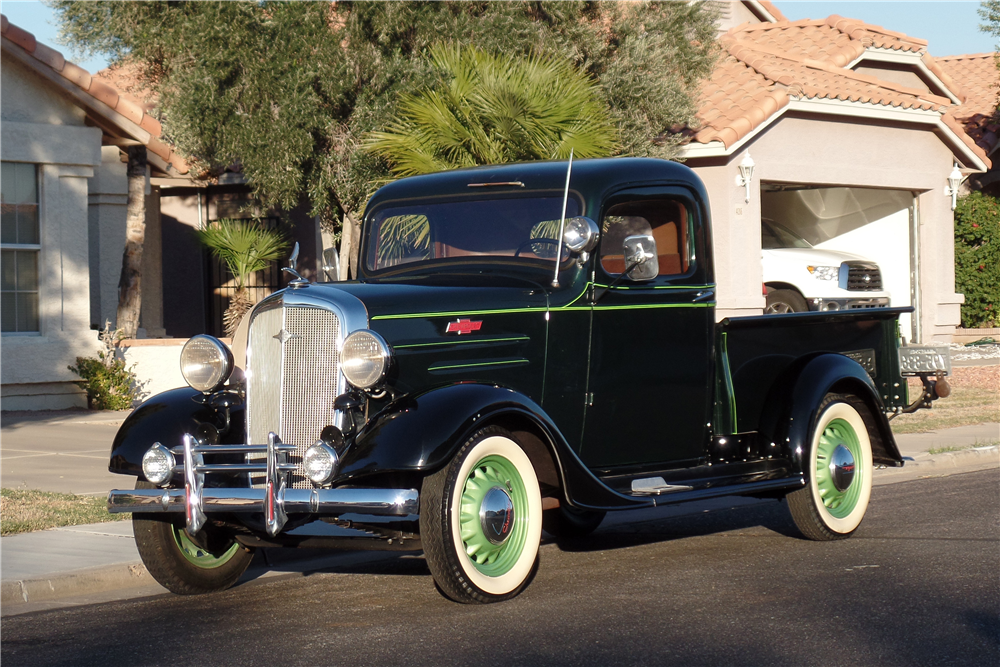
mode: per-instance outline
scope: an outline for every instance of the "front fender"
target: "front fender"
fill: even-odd
[[[769,395],[761,420],[761,433],[765,439],[764,446],[778,448],[783,456],[791,460],[794,471],[804,473],[813,426],[816,422],[818,406],[826,394],[832,392],[852,394],[864,401],[875,422],[876,432],[872,441],[873,459],[875,463],[896,467],[901,466],[902,460],[885,414],[885,410],[873,380],[859,363],[841,354],[823,353],[801,359],[789,366],[776,382]]]
[[[205,434],[216,431],[225,425],[217,411],[202,402],[202,393],[189,387],[170,390],[156,395],[143,403],[126,418],[116,434],[111,450],[109,472],[143,477],[141,466],[142,457],[154,442],[159,442],[169,448],[182,444],[184,434]],[[232,408],[229,430],[223,434],[225,441],[237,443],[244,442],[244,418],[242,406]]]
[[[391,403],[369,421],[344,453],[336,485],[355,483],[359,478],[386,473],[409,473],[430,474],[446,464],[466,439],[481,426],[511,418],[532,421],[552,456],[567,500],[576,507],[599,509],[652,506],[652,501],[625,496],[609,488],[591,473],[572,450],[559,430],[542,409],[531,399],[511,389],[491,384],[468,382],[450,385],[403,397]]]

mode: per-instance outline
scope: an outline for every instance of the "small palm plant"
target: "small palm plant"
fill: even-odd
[[[247,285],[253,274],[266,268],[269,263],[280,258],[289,245],[289,239],[279,231],[266,229],[258,221],[248,222],[231,219],[221,219],[205,229],[197,232],[198,241],[210,250],[214,256],[226,265],[236,284],[236,290],[223,317],[223,324],[227,336],[233,336],[240,321],[253,305]]]

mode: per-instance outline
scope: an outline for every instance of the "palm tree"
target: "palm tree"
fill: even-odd
[[[470,166],[529,160],[568,158],[571,148],[577,158],[612,155],[618,146],[618,133],[607,107],[600,99],[598,84],[567,61],[556,57],[492,55],[475,48],[439,45],[432,48],[430,57],[442,76],[436,86],[400,100],[400,117],[384,131],[369,133],[363,148],[386,159],[394,175],[405,176]]]
[[[210,250],[214,256],[225,264],[235,280],[236,290],[224,315],[223,322],[226,334],[232,336],[242,318],[253,305],[247,285],[252,274],[266,268],[270,262],[280,258],[289,244],[287,237],[279,231],[266,229],[259,223],[255,221],[249,223],[232,219],[221,219],[205,229],[196,232],[199,242]]]

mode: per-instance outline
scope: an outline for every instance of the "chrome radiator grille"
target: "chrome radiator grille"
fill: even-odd
[[[882,279],[879,267],[874,263],[847,262],[848,270],[846,289],[852,291],[882,291]]]
[[[337,345],[340,323],[335,313],[317,308],[297,307],[278,307],[258,313],[252,323],[249,334],[247,357],[247,431],[250,444],[266,444],[269,432],[275,432],[284,443],[296,445],[296,453],[289,458],[299,466],[305,450],[315,443],[324,427],[334,423],[334,401],[337,395],[339,361]],[[302,475],[300,467],[288,480],[291,488],[312,488],[312,483]],[[264,478],[251,478],[252,486],[263,486]]]

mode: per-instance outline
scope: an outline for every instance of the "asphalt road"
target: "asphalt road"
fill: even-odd
[[[463,606],[447,601],[435,589],[421,556],[403,556],[339,571],[253,581],[226,592],[202,597],[163,596],[9,617],[2,622],[0,656],[5,667],[20,665],[434,665],[457,664],[546,665],[878,665],[1000,665],[1000,475],[994,470],[876,486],[872,506],[859,531],[849,540],[816,544],[796,537],[783,503],[773,502],[671,518],[611,525],[573,546],[543,545],[539,572],[528,590],[514,601],[488,606]]]

